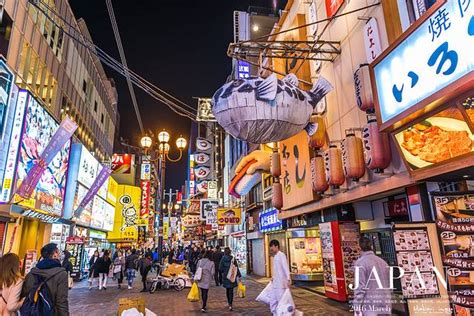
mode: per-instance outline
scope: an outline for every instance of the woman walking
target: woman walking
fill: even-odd
[[[66,271],[68,275],[68,286],[70,290],[73,286],[73,282],[72,279],[70,275],[72,271],[72,265],[70,261],[71,253],[67,250],[66,249],[63,253],[64,256],[61,264],[63,268],[65,268]]]
[[[102,287],[105,291],[107,288],[107,284],[108,276],[110,269],[110,267],[112,263],[107,250],[105,250],[103,256],[98,259],[96,264],[97,268],[97,271],[99,275],[99,290],[102,290]]]
[[[91,290],[92,289],[93,281],[99,276],[96,267],[96,265],[99,258],[99,252],[100,251],[96,250],[91,258],[90,257],[89,264],[89,290]]]
[[[23,304],[24,299],[20,299],[22,287],[24,281],[20,273],[20,261],[18,256],[12,253],[8,253],[0,258],[0,268],[1,266],[0,275],[0,315],[5,316],[10,316],[17,315],[17,312]]]
[[[125,264],[125,258],[121,250],[118,250],[116,253],[117,255],[113,263],[113,272],[114,276],[117,280],[118,284],[118,289],[120,289],[123,281],[124,272]]]
[[[228,305],[229,310],[231,311],[233,310],[232,306],[233,302],[234,288],[238,286],[237,279],[241,277],[241,274],[238,268],[237,262],[233,256],[232,256],[230,248],[226,247],[224,251],[224,254],[220,262],[219,266],[219,270],[222,274],[223,283],[223,287],[226,288],[226,294]],[[237,273],[236,277],[233,281],[228,279],[227,276],[232,264],[237,268]]]
[[[200,288],[202,300],[202,307],[201,311],[206,314],[206,308],[209,288],[212,281],[214,277],[215,269],[214,263],[209,259],[210,252],[204,252],[201,259],[197,262],[197,270],[201,269],[201,275],[197,283],[198,287]]]

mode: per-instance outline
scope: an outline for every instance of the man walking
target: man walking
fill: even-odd
[[[372,243],[370,239],[365,237],[360,237],[359,244],[362,251],[360,258],[354,263],[355,271],[355,286],[353,305],[355,315],[360,316],[391,315],[391,294],[389,276],[389,266],[384,260],[374,254],[372,250]]]
[[[215,267],[219,267],[221,259],[222,259],[223,255],[222,250],[221,252],[220,246],[216,246],[215,250],[212,256],[212,260],[214,263],[214,265]],[[218,286],[222,285],[222,275],[217,269],[214,275],[216,286]]]
[[[128,290],[132,289],[133,283],[135,276],[135,272],[137,265],[138,257],[135,249],[132,249],[130,254],[126,257],[125,264],[125,268],[128,284]]]
[[[52,306],[55,316],[64,316],[69,315],[68,296],[68,275],[65,269],[61,266],[59,250],[56,243],[48,243],[41,250],[41,259],[38,263],[27,275],[23,285],[21,297],[27,297],[31,290],[37,287],[37,279],[42,281],[46,280],[46,284],[50,294],[51,294]]]
[[[273,265],[272,285],[273,291],[273,300],[270,306],[271,312],[276,316],[276,309],[280,300],[284,293],[286,289],[288,289],[291,284],[289,267],[286,255],[280,251],[280,245],[278,240],[270,240],[270,253],[274,256]]]

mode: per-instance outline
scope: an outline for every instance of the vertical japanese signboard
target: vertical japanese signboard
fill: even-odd
[[[150,191],[151,185],[150,181],[143,181],[142,179],[141,184],[142,196],[141,200],[140,217],[141,219],[145,219],[148,218],[150,211],[149,207],[150,203],[150,195],[151,195]]]

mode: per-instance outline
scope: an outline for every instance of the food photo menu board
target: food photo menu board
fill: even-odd
[[[474,315],[474,271],[474,191],[466,192],[432,192],[433,205],[436,215],[436,222],[442,247],[443,259],[443,264],[447,272],[448,285],[450,293],[450,297],[457,315]]]
[[[404,275],[401,280],[402,291],[404,298],[421,298],[437,296],[440,294],[436,276],[433,270],[433,257],[430,248],[430,243],[427,228],[419,227],[421,228],[407,228],[403,229],[397,228],[394,232],[395,247],[398,266],[404,269]],[[416,273],[417,268],[420,273],[418,276]],[[421,281],[419,276],[421,274]]]
[[[335,293],[338,293],[337,279],[336,274],[336,265],[334,255],[332,232],[330,223],[319,223],[322,252],[323,262],[323,275],[325,290]]]
[[[354,283],[354,266],[355,262],[359,259],[360,255],[360,249],[359,244],[360,234],[359,223],[344,223],[340,225],[341,243],[343,256],[344,274],[347,286]],[[347,292],[354,292],[348,288],[347,288]]]

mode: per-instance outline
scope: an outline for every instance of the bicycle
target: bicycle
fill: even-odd
[[[167,277],[160,275],[163,270],[163,266],[156,265],[158,266],[157,276],[152,279],[150,288],[149,290],[150,294],[153,294],[158,288],[163,289],[168,289],[173,288],[177,291],[181,291],[185,288],[186,284],[186,282],[184,278],[180,277],[176,277],[176,275],[172,273],[171,277]]]

